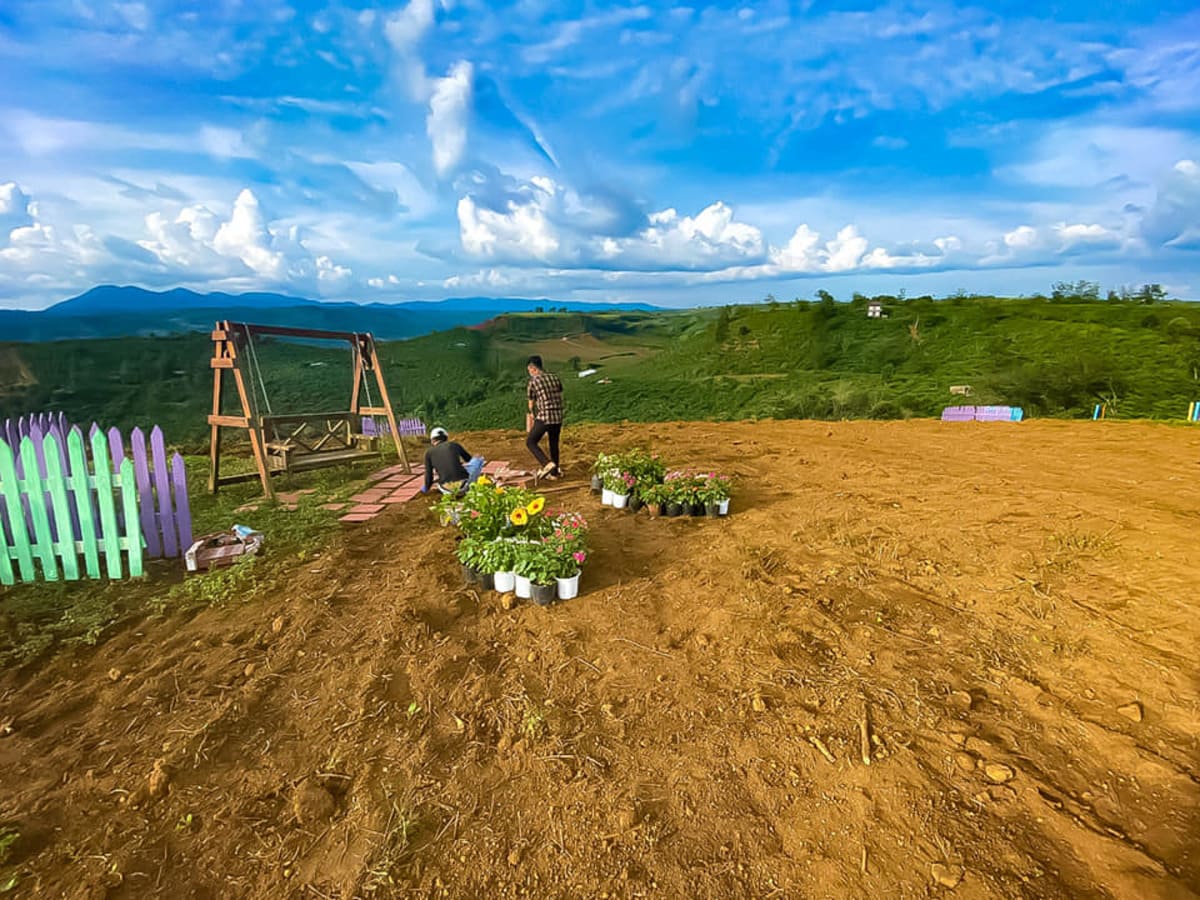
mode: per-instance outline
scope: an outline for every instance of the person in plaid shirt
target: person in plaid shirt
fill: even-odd
[[[526,445],[541,467],[537,473],[537,477],[555,479],[561,476],[559,465],[559,440],[563,419],[562,383],[557,376],[544,370],[542,358],[538,355],[529,356],[527,364],[529,379],[527,390],[528,408],[526,419],[527,436]],[[549,458],[539,445],[543,436],[548,437]]]

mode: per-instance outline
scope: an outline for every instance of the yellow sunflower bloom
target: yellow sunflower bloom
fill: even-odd
[[[528,521],[527,509],[519,507],[510,512],[510,519],[513,524],[520,526],[525,525]]]
[[[477,483],[481,485],[487,485],[492,483],[490,479],[485,475],[481,475],[477,478]]]
[[[526,508],[528,512],[531,516],[536,515],[541,512],[545,505],[545,501],[544,497],[538,496],[531,501]]]

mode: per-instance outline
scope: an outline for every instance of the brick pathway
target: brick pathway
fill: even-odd
[[[423,471],[405,475],[402,465],[394,465],[373,473],[368,478],[372,486],[350,498],[355,504],[339,520],[350,524],[368,521],[378,515],[391,504],[408,502],[421,495],[421,490],[424,480]],[[527,485],[531,479],[530,473],[520,470],[510,469],[508,461],[493,461],[485,464],[484,473],[507,484]]]

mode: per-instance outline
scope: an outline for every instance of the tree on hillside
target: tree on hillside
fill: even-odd
[[[1070,301],[1081,302],[1098,301],[1100,297],[1100,283],[1084,280],[1073,282],[1061,281],[1053,283],[1051,299],[1057,301]]]
[[[1143,284],[1139,291],[1134,295],[1133,299],[1140,303],[1149,304],[1163,301],[1167,299],[1167,293],[1160,284]]]
[[[825,289],[821,289],[816,292],[817,298],[823,306],[829,309],[833,308],[836,301],[833,295]]]

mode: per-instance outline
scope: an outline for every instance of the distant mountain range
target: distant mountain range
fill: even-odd
[[[204,294],[185,289],[156,292],[130,286],[102,285],[41,311],[0,310],[0,341],[36,342],[69,339],[127,336],[149,336],[210,330],[217,319],[307,328],[348,331],[368,331],[385,340],[413,337],[458,326],[471,326],[506,313],[567,308],[571,311],[654,310],[653,305],[590,303],[542,299],[473,297],[428,301],[365,304],[317,301],[272,293]]]

